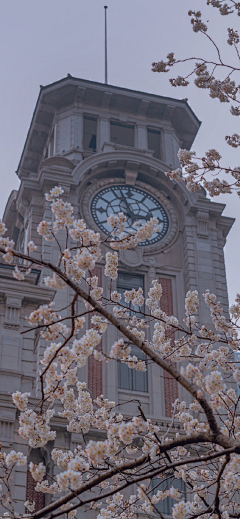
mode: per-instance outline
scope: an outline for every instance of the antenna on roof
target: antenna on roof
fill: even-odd
[[[108,6],[104,6],[105,12],[105,84],[108,84],[108,79],[107,62],[107,10]]]

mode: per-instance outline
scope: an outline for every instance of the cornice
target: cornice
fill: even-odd
[[[8,215],[9,211],[11,211],[12,208],[14,203],[15,203],[18,195],[18,191],[16,190],[12,190],[8,198],[3,215],[3,221],[6,221],[6,219]]]
[[[47,303],[52,301],[56,291],[55,290],[51,290],[43,286],[38,286],[29,284],[25,281],[18,281],[13,278],[4,276],[6,277],[0,277],[0,294],[6,296],[6,295],[14,297],[16,293],[24,300],[32,301],[42,303]],[[0,269],[0,276],[5,274],[1,272],[1,266]]]

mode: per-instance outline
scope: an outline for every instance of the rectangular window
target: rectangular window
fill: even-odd
[[[161,134],[160,130],[156,130],[148,128],[147,132],[148,136],[148,149],[153,150],[154,150],[153,156],[159,159],[161,158],[160,140]]]
[[[97,119],[94,117],[88,116],[84,116],[83,125],[83,147],[84,151],[96,152],[97,144]]]
[[[169,489],[172,487],[174,487],[184,494],[182,494],[182,499],[185,500],[186,494],[186,487],[184,481],[181,479],[175,479],[173,474],[169,473],[168,477],[162,482],[157,478],[153,478],[152,483],[153,493],[156,494],[159,490],[162,491]],[[174,505],[177,501],[169,497],[165,499],[161,500],[155,505],[157,509],[161,514],[171,516],[172,518],[172,509]]]
[[[110,124],[110,138],[111,142],[122,145],[127,146],[134,147],[134,125],[131,125],[115,121],[111,121]]]
[[[120,389],[124,389],[132,391],[148,392],[148,376],[147,371],[145,372],[137,371],[128,367],[127,365],[119,361],[118,362],[118,386]],[[134,345],[131,345],[131,356],[135,355],[140,360],[146,360],[146,355]]]
[[[122,293],[122,298],[121,302],[126,305],[124,297],[124,292],[127,290],[132,290],[133,287],[135,289],[142,288],[144,294],[144,277],[143,275],[139,275],[124,273],[119,273],[118,279],[117,282],[117,290],[121,295]],[[137,310],[140,308],[138,307],[131,307],[131,305],[130,304],[129,308],[133,308],[133,310]]]
[[[132,391],[148,392],[148,375],[147,371],[145,372],[136,371],[135,369],[130,369],[127,365],[122,363],[119,360],[118,365],[118,386],[120,389],[124,389]],[[140,287],[144,290],[144,275],[133,275],[125,273],[119,273],[117,284],[117,291],[122,294],[122,301],[124,305],[124,297],[123,295],[126,290],[130,290],[134,288],[138,289]],[[131,356],[136,355],[139,360],[145,360],[146,358],[145,354],[134,345],[131,345]],[[134,308],[133,306],[132,310],[138,310],[138,307]]]

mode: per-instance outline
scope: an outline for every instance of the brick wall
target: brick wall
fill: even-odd
[[[102,394],[102,362],[96,361],[92,354],[88,359],[88,389],[90,390],[93,400],[97,397]],[[93,272],[93,276],[97,276],[99,281],[99,286],[103,285],[102,284],[102,271],[101,267],[95,267]],[[90,321],[93,314],[90,314],[89,319],[89,328],[91,325]],[[101,350],[102,344],[101,346],[101,342],[97,349]]]
[[[178,397],[178,388],[176,380],[169,374],[164,371],[164,386],[165,408],[165,414],[168,418],[172,416],[172,404]],[[173,303],[172,284],[172,280],[165,278],[159,278],[159,283],[161,283],[163,291],[161,299],[161,309],[169,315],[173,315]],[[172,333],[170,330],[166,335],[169,337],[173,337]]]
[[[37,511],[42,509],[45,505],[45,494],[41,492],[36,492],[35,489],[36,484],[37,484],[32,477],[32,476],[29,470],[27,472],[26,499],[27,500],[31,502],[35,501],[35,507],[34,511]]]

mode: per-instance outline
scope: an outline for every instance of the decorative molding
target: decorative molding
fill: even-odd
[[[58,167],[64,168],[70,172],[74,169],[74,164],[68,159],[60,155],[55,155],[53,156],[48,158],[42,161],[42,162],[39,169],[55,169]]]
[[[113,93],[111,92],[109,92],[105,91],[102,98],[101,106],[104,108],[109,108]]]
[[[139,115],[144,116],[146,116],[147,111],[150,103],[150,101],[146,99],[142,99],[140,103],[138,111]]]
[[[135,267],[139,266],[143,264],[143,247],[137,247],[134,249],[120,250],[119,254],[119,258],[121,262],[130,267]]]
[[[4,327],[7,328],[14,329],[18,329],[20,325],[20,312],[22,304],[22,298],[17,297],[7,296],[6,301],[5,316]]]
[[[18,325],[6,323],[4,324],[4,328],[13,330],[17,330],[19,329],[19,325],[17,324]]]
[[[8,446],[12,444],[14,440],[14,423],[13,421],[9,421],[1,420],[0,423],[0,434],[1,442],[4,447]]]
[[[209,234],[208,225],[209,217],[209,213],[206,211],[200,211],[200,209],[197,213],[196,217],[197,221],[197,234],[199,238],[203,238],[205,239],[207,238]]]
[[[86,178],[89,172],[96,168],[100,171],[100,170],[108,168],[108,163],[112,161],[116,161],[116,167],[121,169],[128,163],[134,162],[140,165],[138,170],[143,169],[146,175],[150,167],[155,171],[163,173],[169,171],[169,166],[164,162],[152,156],[153,151],[146,149],[125,147],[109,142],[104,142],[102,145],[102,152],[91,154],[83,161],[76,166],[72,174],[77,185],[85,178]]]

